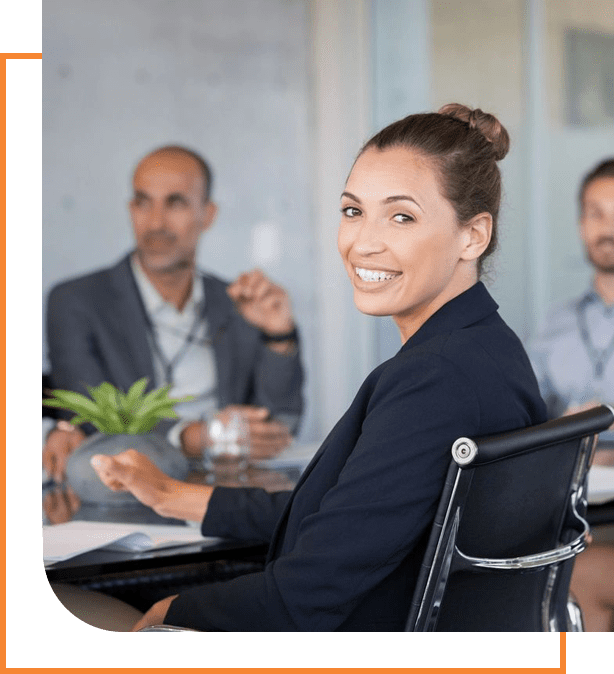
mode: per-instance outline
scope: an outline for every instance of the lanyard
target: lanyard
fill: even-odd
[[[158,329],[150,318],[146,312],[148,330],[151,338],[152,346],[163,367],[164,373],[165,383],[174,385],[174,369],[184,356],[190,346],[195,340],[196,333],[203,319],[198,311],[188,333],[180,347],[171,359],[167,359],[160,346],[158,338]]]
[[[585,347],[592,365],[594,373],[595,379],[602,379],[605,368],[611,357],[614,352],[614,335],[608,344],[604,349],[597,349],[591,340],[586,317],[587,301],[582,301],[577,308],[577,317],[580,336]]]

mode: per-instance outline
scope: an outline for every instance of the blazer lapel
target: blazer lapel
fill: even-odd
[[[149,344],[147,338],[148,329],[144,306],[141,299],[130,266],[128,255],[115,267],[110,272],[111,285],[115,295],[110,318],[118,322],[120,332],[124,334],[126,343],[125,353],[130,354],[130,360],[127,375],[130,380],[129,385],[141,376],[149,376],[149,389],[155,387],[153,362]]]
[[[232,305],[221,286],[215,284],[205,275],[203,281],[205,292],[205,302],[203,310],[204,317],[207,321],[209,332],[208,336],[212,343],[216,363],[219,406],[224,407],[233,401],[232,389],[233,359],[232,346],[227,332],[232,315]]]

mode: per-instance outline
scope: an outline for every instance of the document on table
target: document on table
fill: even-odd
[[[142,552],[158,549],[188,545],[195,543],[214,544],[223,539],[215,537],[203,537],[198,528],[178,525],[156,525],[77,521],[73,521],[65,523],[43,526],[43,554],[45,565],[67,560],[82,553],[97,549],[133,552]]]
[[[588,503],[595,505],[614,500],[614,466],[595,465],[590,468],[588,476]]]

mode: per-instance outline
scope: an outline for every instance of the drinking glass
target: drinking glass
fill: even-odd
[[[241,481],[245,479],[250,451],[249,425],[239,411],[217,413],[208,423],[208,442],[204,452],[205,467],[210,473],[210,481],[215,482],[234,480]]]

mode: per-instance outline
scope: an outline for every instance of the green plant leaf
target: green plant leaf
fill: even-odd
[[[156,410],[155,415],[160,418],[179,418],[179,416],[172,406]]]
[[[90,423],[96,427],[98,431],[104,434],[107,434],[106,426],[104,422],[102,422],[99,420],[90,420]]]
[[[157,418],[150,419],[141,421],[139,430],[139,434],[143,434],[148,433],[155,427],[158,422]]]
[[[105,417],[104,423],[105,429],[105,433],[110,434],[124,434],[126,427],[119,414],[114,410],[109,410],[109,413]]]
[[[166,399],[158,400],[154,398],[149,400],[145,399],[139,404],[135,405],[133,408],[133,414],[137,417],[141,418],[145,416],[158,409],[161,409],[169,406],[169,401]]]
[[[104,382],[96,387],[87,387],[87,389],[94,401],[102,408],[108,409],[109,408],[117,408],[120,398],[121,392],[114,386],[107,382]]]
[[[74,405],[70,406],[63,404],[62,402],[51,399],[50,401],[43,403],[49,406],[64,409],[74,412],[78,415],[81,420],[80,423],[90,422],[91,423],[100,422],[105,418],[100,414],[93,414],[89,411],[85,410],[79,406]]]
[[[164,386],[145,393],[148,381],[146,376],[134,382],[126,394],[106,381],[95,387],[87,387],[91,400],[82,394],[58,389],[51,392],[52,398],[43,399],[43,405],[71,410],[77,415],[72,420],[76,423],[92,423],[100,432],[108,434],[119,434],[123,433],[136,434],[147,433],[153,429],[161,418],[176,419],[180,416],[174,411],[174,404],[193,400],[195,396],[187,396],[173,399],[168,396],[172,385],[168,384]]]
[[[130,388],[127,393],[125,399],[124,405],[127,409],[131,409],[134,404],[141,398],[149,381],[149,377],[143,377],[135,382]]]
[[[108,399],[105,394],[98,391],[92,390],[91,392],[94,399],[98,407],[99,411],[98,416],[102,418],[106,418],[109,414],[111,410],[115,410],[116,406],[113,402]]]
[[[59,408],[66,408],[66,405],[60,401],[55,399],[43,399],[42,404],[44,405],[43,406]]]
[[[82,409],[92,414],[99,414],[99,409],[95,402],[80,393],[61,390],[52,390],[52,394],[63,404],[66,409],[72,409],[79,412]]]

